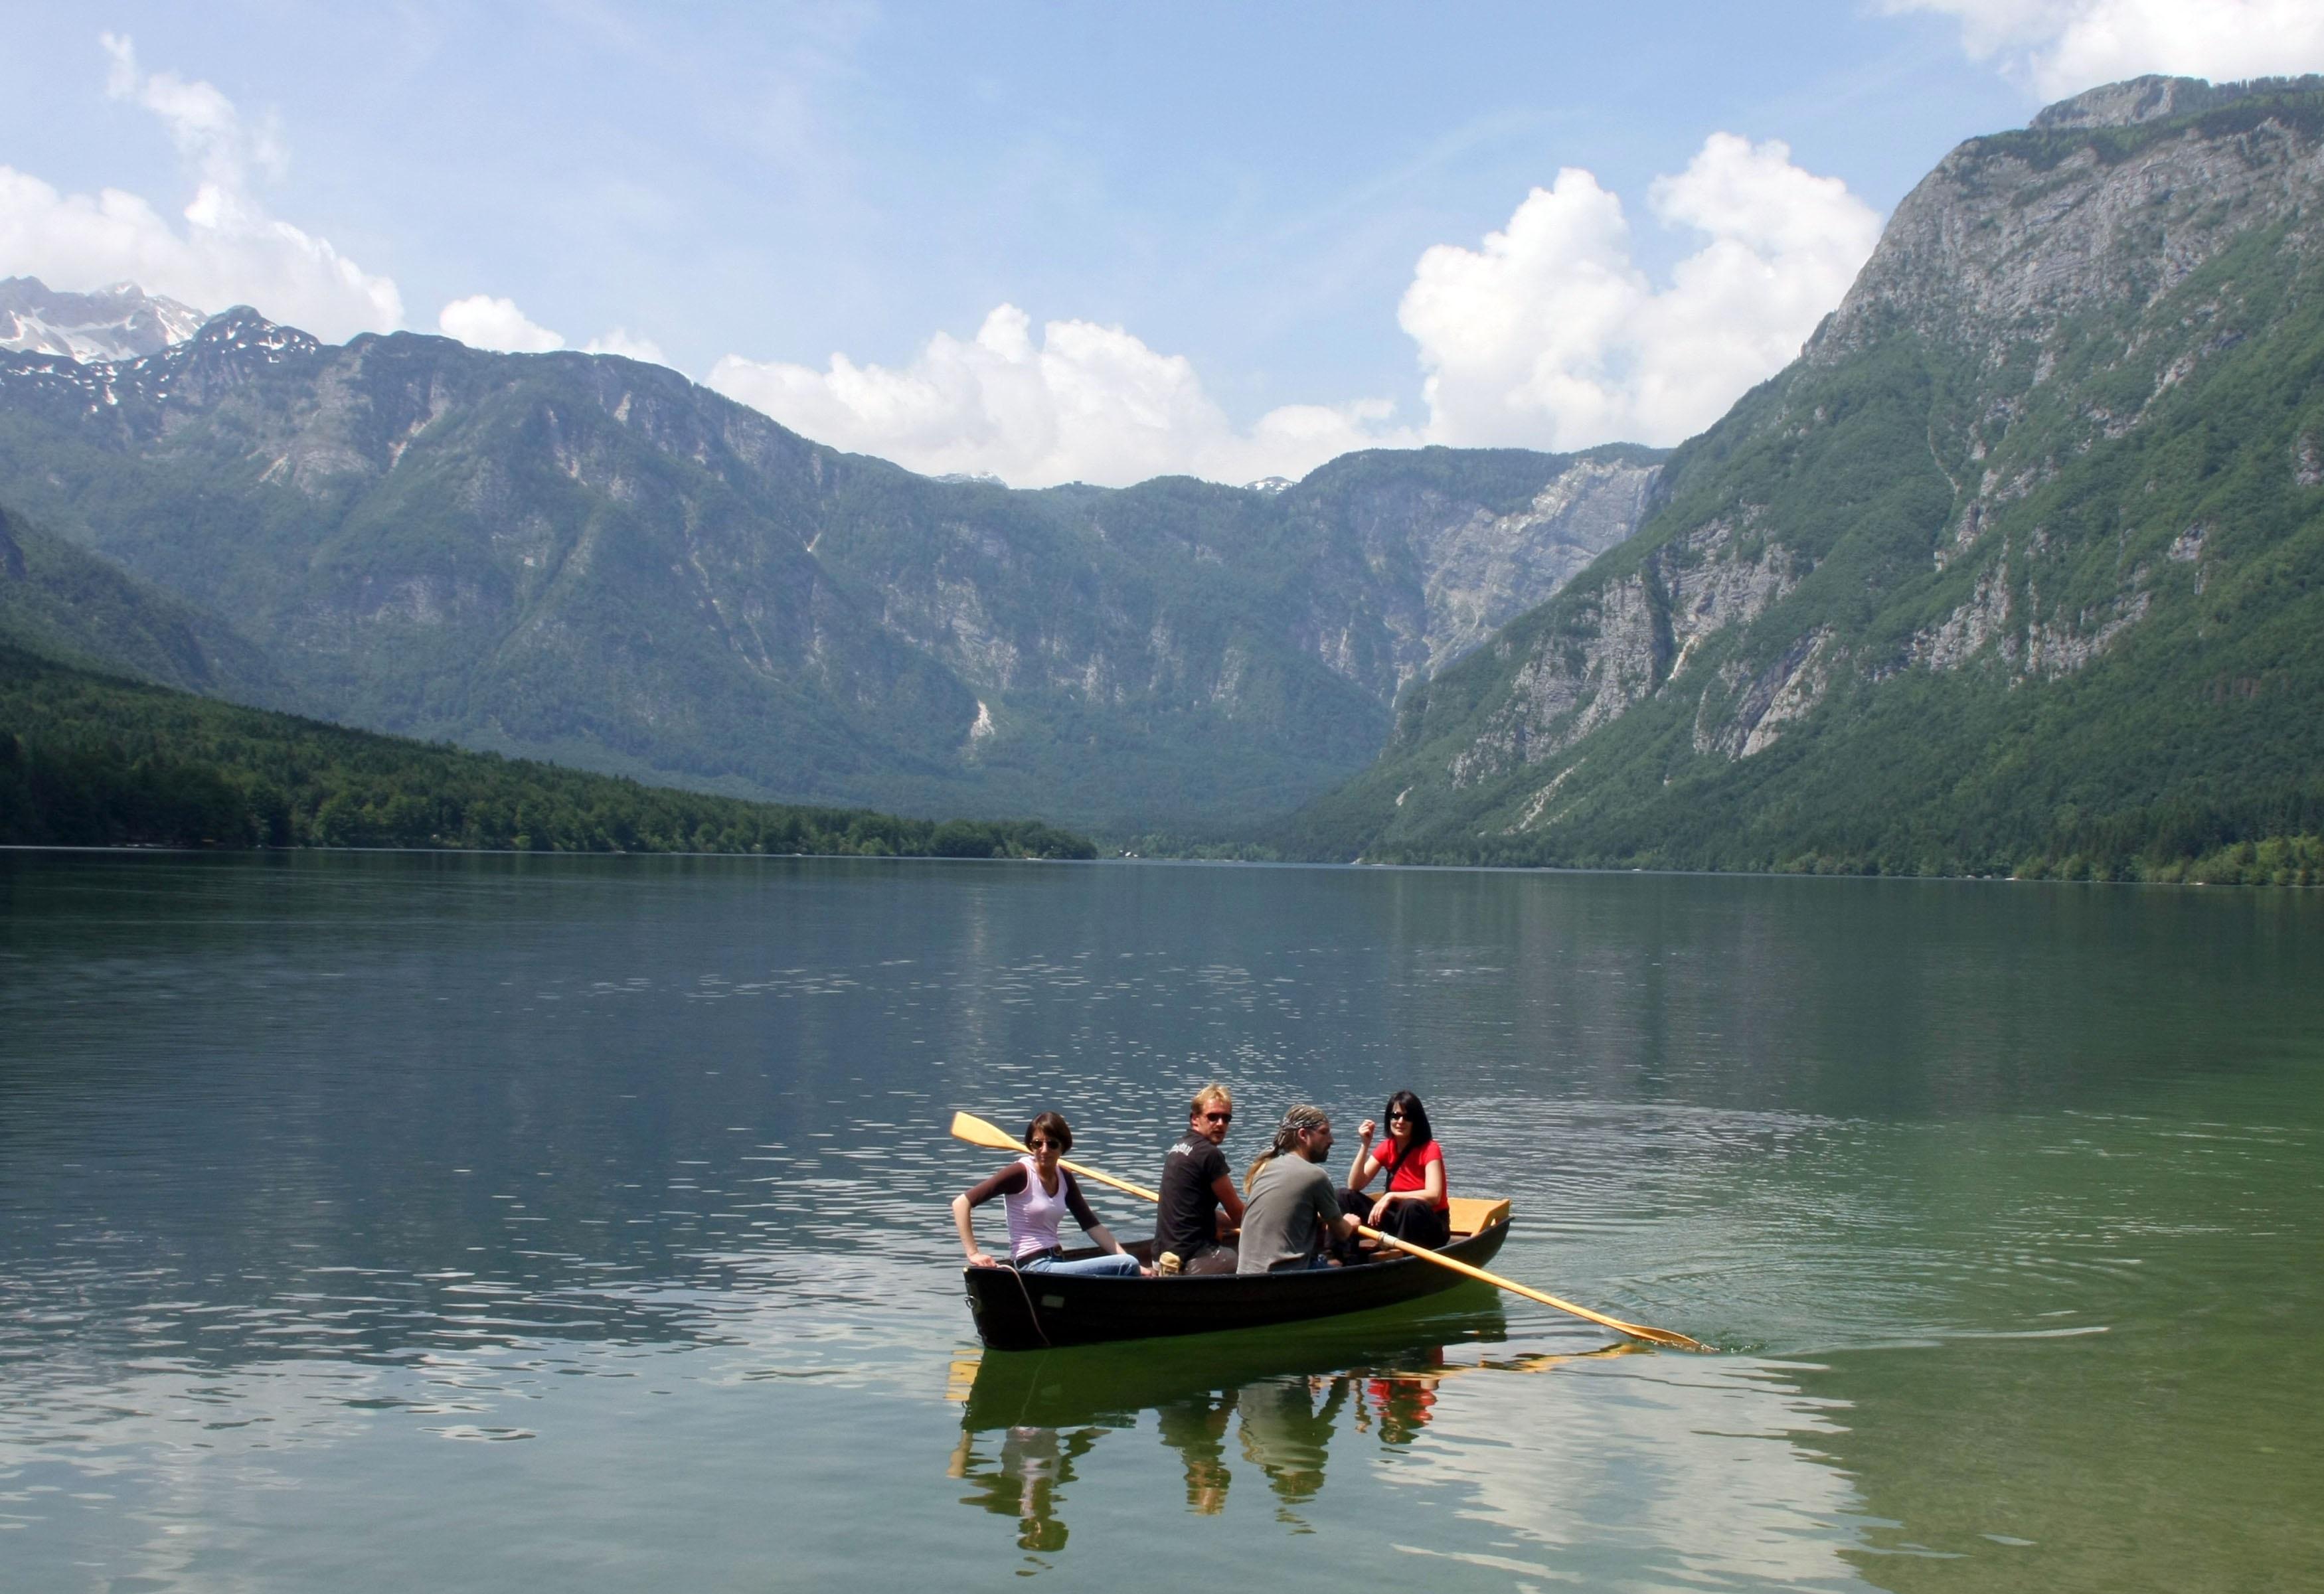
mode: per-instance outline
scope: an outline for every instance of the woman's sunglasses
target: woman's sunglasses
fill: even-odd
[[[1031,1149],[1038,1150],[1054,1148],[1062,1151],[1068,1148],[1064,1141],[1043,1138],[1031,1139],[1028,1144]]]

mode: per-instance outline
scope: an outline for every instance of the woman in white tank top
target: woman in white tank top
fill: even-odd
[[[1124,1250],[1090,1209],[1072,1175],[1058,1165],[1072,1142],[1071,1129],[1060,1114],[1046,1110],[1029,1124],[1025,1138],[1031,1152],[953,1200],[952,1207],[958,1233],[970,1266],[991,1267],[1000,1265],[977,1246],[970,1212],[997,1195],[1004,1197],[1011,1265],[1027,1271],[1150,1276],[1152,1273]],[[1064,1261],[1059,1230],[1062,1220],[1069,1212],[1105,1254]]]

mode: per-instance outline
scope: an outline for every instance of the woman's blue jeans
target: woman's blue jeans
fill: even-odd
[[[1136,1258],[1126,1254],[1106,1254],[1096,1257],[1068,1260],[1056,1258],[1046,1255],[1028,1259],[1018,1264],[1020,1271],[1080,1276],[1136,1276],[1141,1267]]]

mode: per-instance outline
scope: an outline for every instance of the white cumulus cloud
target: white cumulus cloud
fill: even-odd
[[[167,70],[149,74],[140,71],[132,39],[108,32],[98,35],[98,42],[109,60],[106,89],[109,97],[132,102],[153,114],[163,124],[182,157],[208,181],[232,188],[245,188],[252,167],[279,177],[287,159],[271,121],[254,130],[245,126],[235,105],[208,81],[188,81]]]
[[[438,330],[475,348],[496,352],[544,353],[567,348],[567,339],[558,332],[532,321],[512,299],[478,293],[448,302],[438,315]],[[667,356],[656,342],[616,327],[584,344],[582,353],[612,355],[657,364],[668,364]]]
[[[1822,315],[1835,308],[1878,237],[1879,217],[1837,180],[1794,166],[1785,144],[1713,134],[1682,173],[1655,180],[1648,207],[1661,221],[1704,234],[1708,240],[1658,288],[1636,262],[1622,201],[1583,169],[1565,168],[1549,189],[1536,188],[1478,249],[1442,244],[1424,253],[1398,310],[1399,322],[1418,346],[1430,410],[1427,441],[1466,446],[1525,446],[1562,451],[1611,440],[1673,444],[1711,424],[1746,389],[1787,364]]]
[[[650,338],[632,334],[627,328],[616,327],[590,340],[584,347],[585,353],[612,355],[649,364],[666,365],[669,363],[660,346]]]
[[[1479,249],[1440,244],[1423,254],[1397,314],[1416,344],[1431,415],[1425,428],[1397,427],[1387,400],[1285,406],[1238,428],[1207,393],[1190,360],[1157,351],[1124,328],[1066,318],[1041,326],[1011,304],[992,309],[973,340],[939,333],[900,369],[832,355],[825,368],[726,355],[706,382],[815,439],[895,460],[923,473],[985,472],[1028,487],[1076,479],[1115,485],[1176,472],[1230,482],[1299,475],[1342,452],[1425,443],[1570,449],[1611,440],[1674,443],[1713,422],[1745,390],[1788,364],[1821,318],[1835,307],[1878,236],[1879,217],[1840,183],[1792,165],[1787,146],[1716,134],[1682,173],[1656,180],[1647,203],[1662,222],[1703,234],[1706,241],[1658,287],[1636,263],[1622,201],[1578,168],[1531,194]]]
[[[127,280],[150,291],[213,311],[241,302],[328,339],[395,328],[402,322],[401,299],[392,279],[364,271],[327,242],[270,215],[254,193],[254,174],[280,170],[283,156],[270,128],[247,125],[227,97],[208,83],[140,70],[131,41],[106,34],[99,40],[110,60],[107,92],[152,113],[170,134],[197,186],[176,223],[141,196],[109,188],[94,195],[66,194],[32,174],[0,165],[0,274],[37,275],[54,288],[80,290]]]
[[[1991,61],[2048,100],[2066,97],[2101,84],[2149,74],[2190,75],[2217,81],[2324,71],[2324,6],[2316,0],[1885,0],[1890,12],[1924,12],[1954,16],[1961,25],[1964,48],[1973,60]]]
[[[563,349],[566,341],[559,334],[531,322],[511,299],[478,294],[450,301],[439,311],[438,327],[443,333],[475,348],[500,352],[542,353]]]
[[[1385,427],[1393,408],[1385,401],[1282,407],[1240,431],[1205,392],[1190,360],[1157,352],[1124,329],[1076,319],[1047,322],[1037,343],[1029,316],[1005,303],[991,311],[973,340],[936,334],[908,366],[895,370],[833,355],[825,369],[727,355],[706,377],[708,385],[819,441],[889,458],[923,473],[982,472],[1026,487],[1073,481],[1120,485],[1170,473],[1237,483],[1275,474],[1296,477],[1336,455],[1362,447],[1410,445],[1416,436]]]

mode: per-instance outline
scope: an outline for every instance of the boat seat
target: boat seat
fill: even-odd
[[[1452,1234],[1456,1237],[1471,1236],[1507,1220],[1511,1207],[1508,1199],[1455,1196],[1449,1197],[1449,1225]]]

